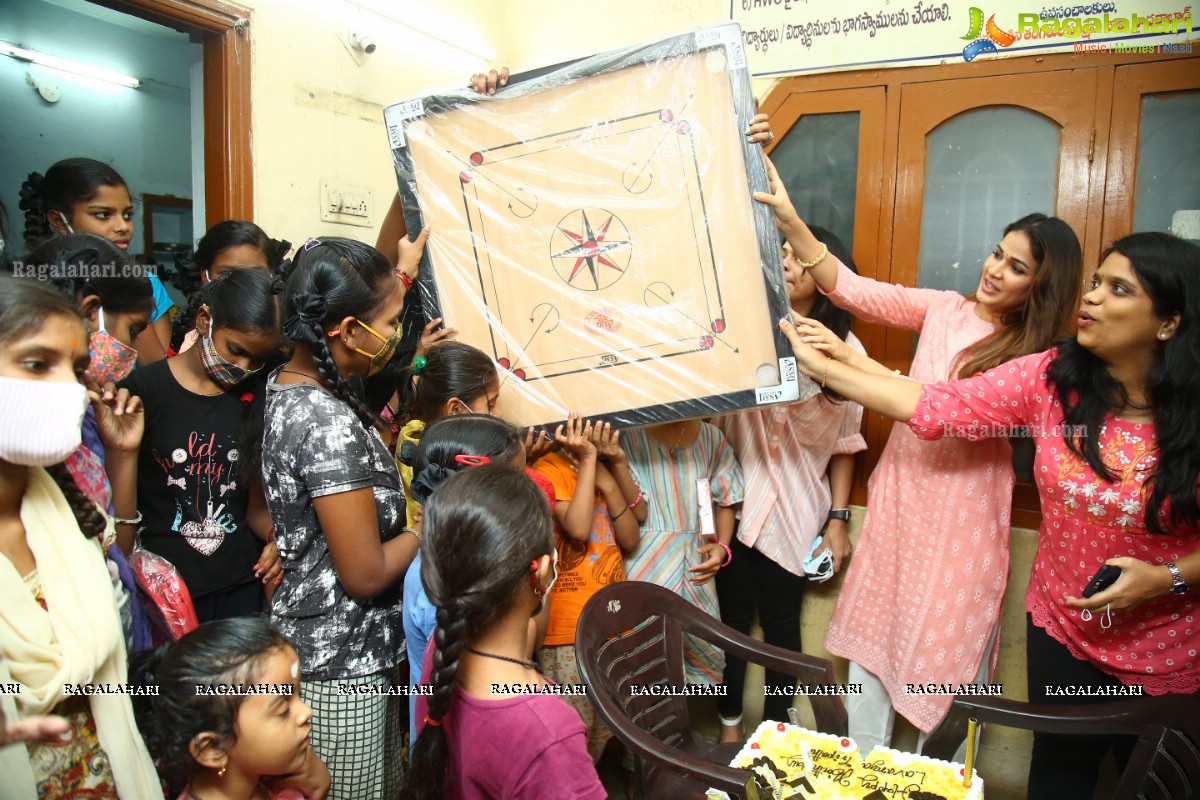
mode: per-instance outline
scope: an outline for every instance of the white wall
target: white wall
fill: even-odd
[[[110,163],[125,178],[136,198],[142,192],[192,197],[189,137],[189,60],[187,36],[164,28],[156,35],[113,24],[40,0],[4,0],[0,21],[0,40],[141,78],[144,84],[137,90],[100,83],[0,56],[0,108],[4,109],[0,130],[0,196],[8,209],[14,244],[19,250],[24,218],[18,207],[20,185],[31,170],[41,172],[63,157],[86,156]],[[46,103],[26,81],[26,73],[50,79],[60,87],[63,99],[54,104]],[[130,249],[141,252],[140,225]]]

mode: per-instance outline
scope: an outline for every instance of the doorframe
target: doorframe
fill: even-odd
[[[90,0],[96,4],[187,33],[203,45],[203,111],[206,227],[229,219],[254,220],[251,120],[251,10],[223,0]]]

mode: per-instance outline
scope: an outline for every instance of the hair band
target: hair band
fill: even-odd
[[[412,369],[413,375],[416,376],[420,374],[427,364],[427,360],[425,356],[418,356],[413,360]]]
[[[309,237],[302,245],[302,251],[307,252],[316,246],[321,246],[322,242],[318,239],[314,237]]]
[[[246,403],[251,403],[254,398],[253,394],[250,392],[246,392],[240,398],[241,402]]]
[[[435,727],[441,727],[443,723],[443,720],[435,720],[426,715],[424,720],[425,724]]]
[[[467,466],[482,466],[490,463],[490,458],[486,456],[466,455],[459,454],[454,457],[454,462]]]

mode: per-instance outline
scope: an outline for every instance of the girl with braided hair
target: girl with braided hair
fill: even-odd
[[[55,163],[43,174],[32,172],[20,189],[20,209],[25,212],[25,236],[27,248],[33,249],[56,234],[91,233],[106,238],[122,251],[128,251],[134,232],[134,211],[131,193],[126,182],[112,166],[90,158],[68,158]],[[155,304],[150,326],[138,336],[136,346],[140,365],[144,366],[164,358],[171,331],[169,312],[175,306],[158,276],[150,275]]]
[[[80,426],[88,396],[81,380],[89,365],[86,331],[72,300],[38,282],[7,277],[0,279],[0,465],[0,663],[0,685],[18,684],[19,692],[0,695],[0,707],[8,721],[52,713],[67,718],[71,730],[65,736],[0,749],[0,769],[5,797],[153,797],[159,791],[153,765],[136,730],[127,694],[64,695],[64,686],[125,684],[126,652],[114,585],[102,553],[112,535],[112,523],[76,485],[63,462],[81,444]],[[140,403],[123,391],[104,404],[92,394],[101,427],[118,443],[141,438]]]
[[[284,292],[284,335],[295,345],[290,358],[268,383],[263,462],[266,497],[283,566],[283,580],[272,600],[272,624],[294,644],[306,676],[301,691],[316,713],[312,744],[332,772],[332,798],[375,800],[393,796],[401,762],[403,696],[388,696],[397,666],[404,660],[401,582],[419,547],[418,536],[406,530],[405,496],[396,466],[376,427],[376,418],[350,383],[357,377],[377,374],[391,359],[401,335],[399,320],[406,290],[386,259],[377,250],[351,239],[307,240],[295,258]],[[427,234],[408,244],[404,255],[415,272]]]
[[[437,489],[424,509],[422,580],[438,613],[430,666],[432,695],[417,697],[418,733],[402,797],[420,800],[471,798],[606,798],[586,747],[586,728],[576,712],[558,696],[534,690],[551,684],[528,658],[528,622],[541,608],[557,577],[551,515],[541,491],[523,473],[509,465],[489,464],[453,474]]]

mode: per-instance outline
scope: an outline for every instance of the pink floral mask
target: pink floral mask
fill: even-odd
[[[86,376],[102,387],[110,382],[117,383],[129,375],[135,366],[138,354],[136,350],[120,342],[105,330],[103,310],[98,308],[98,330],[89,336],[90,361]]]

